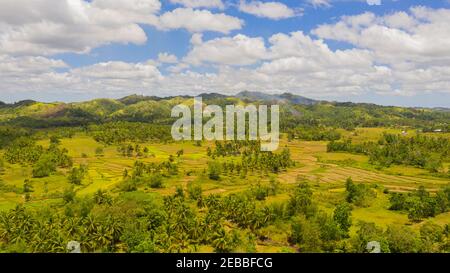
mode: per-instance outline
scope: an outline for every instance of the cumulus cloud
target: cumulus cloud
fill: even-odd
[[[178,62],[178,58],[175,55],[164,52],[158,54],[158,61],[162,63],[176,63]]]
[[[191,32],[216,31],[214,32],[228,33],[233,30],[241,29],[244,24],[244,21],[238,18],[221,13],[213,13],[207,10],[197,10],[190,8],[178,8],[174,10],[167,12],[160,16],[159,20],[158,27],[162,29],[179,29],[184,28]]]
[[[42,57],[13,57],[4,55],[0,55],[0,69],[2,78],[7,77],[19,77],[23,74],[33,75],[37,75],[51,71],[55,69],[66,68],[69,66],[62,61],[58,60],[50,59]]]
[[[23,4],[22,10],[17,10],[16,5],[6,0],[0,11],[0,90],[4,93],[34,92],[41,94],[48,92],[91,94],[97,92],[98,96],[116,96],[136,92],[156,95],[175,94],[197,94],[203,92],[218,92],[231,94],[244,90],[255,90],[269,92],[292,92],[316,98],[370,94],[408,96],[420,93],[450,93],[450,10],[415,7],[410,10],[379,15],[368,12],[357,15],[340,17],[335,23],[318,26],[309,33],[298,31],[290,33],[277,33],[267,38],[241,34],[204,36],[200,32],[213,31],[225,34],[243,27],[244,21],[226,14],[190,8],[180,8],[160,14],[160,2],[147,0],[123,1],[95,0],[91,2],[76,0],[65,1],[35,0],[25,5],[25,0],[16,0]],[[147,38],[140,25],[153,25],[161,29],[186,29],[192,33],[188,52],[180,58],[168,52],[161,52],[156,60],[131,63],[120,61],[105,62],[74,68],[52,55],[63,52],[73,52],[84,53],[98,46],[111,43],[144,43]],[[345,42],[348,49],[332,49],[329,45],[329,40]],[[170,64],[166,66],[157,66],[161,63]]]
[[[65,52],[85,53],[96,47],[111,43],[127,43],[142,44],[148,41],[145,33],[137,23],[154,24],[158,21],[156,14],[162,6],[158,0],[95,0],[88,2],[81,0],[63,0],[59,1],[49,0],[38,0],[34,1],[18,0],[13,2],[7,1],[2,2],[0,10],[0,54],[49,55]]]
[[[263,17],[271,19],[276,20],[284,19],[296,16],[298,13],[286,5],[280,2],[270,2],[252,1],[248,2],[244,0],[241,0],[239,4],[238,9],[243,12],[254,15],[258,17]]]
[[[68,81],[69,76],[66,72],[58,71],[58,69],[65,69],[69,66],[60,60],[50,59],[43,57],[13,57],[4,55],[0,55],[0,88],[3,93],[43,92],[45,92],[58,89],[62,91]]]
[[[423,7],[412,7],[409,13],[401,12],[394,13],[384,16],[377,16],[372,13],[366,13],[355,16],[343,16],[340,21],[334,24],[323,25],[313,30],[314,34],[324,39],[336,40],[350,43],[357,47],[369,49],[375,53],[378,61],[389,63],[393,65],[403,65],[407,62],[419,65],[443,64],[450,65],[450,28],[446,27],[450,24],[450,10],[446,9],[441,9],[435,10]]]
[[[96,64],[80,68],[72,69],[70,72],[74,75],[79,76],[85,79],[95,79],[110,80],[114,82],[117,81],[126,80],[151,81],[157,81],[163,78],[157,67],[156,67],[152,61],[144,63],[130,63],[118,61],[111,61]]]
[[[94,0],[90,2],[82,0],[38,0],[34,1],[18,0],[13,2],[9,1],[2,2],[0,8],[0,54],[27,55],[51,55],[68,52],[81,53],[88,53],[94,48],[113,43],[129,44],[128,43],[141,45],[147,43],[147,37],[140,24],[151,25],[161,29],[186,29],[192,32],[213,31],[225,33],[242,28],[244,22],[237,18],[221,13],[213,13],[207,10],[195,10],[191,8],[178,8],[160,15],[161,3],[157,0]],[[221,1],[183,1],[188,5],[193,6]]]
[[[178,64],[170,66],[167,69],[167,71],[174,73],[178,73],[189,68],[190,66],[188,64],[184,63],[178,63]]]
[[[175,4],[179,4],[189,8],[213,8],[224,9],[224,5],[222,1],[223,0],[170,0],[171,3]]]
[[[264,58],[267,54],[263,39],[259,37],[255,38],[248,37],[241,34],[239,34],[233,37],[226,37],[218,38],[204,42],[202,40],[201,36],[196,36],[192,38],[193,48],[184,59],[185,62],[196,65],[200,65],[204,63],[208,63],[230,65],[248,65],[253,64]]]
[[[93,90],[124,95],[131,90],[156,94],[212,92],[234,93],[244,90],[257,90],[271,92],[298,91],[315,97],[338,93],[343,94],[359,94],[365,92],[370,88],[384,91],[388,90],[390,68],[372,66],[370,54],[364,50],[331,51],[321,40],[315,40],[300,31],[289,34],[275,34],[267,42],[271,45],[266,48],[264,38],[238,35],[204,41],[198,33],[193,40],[197,43],[183,61],[168,68],[171,74],[163,76],[154,63],[150,61],[142,63],[106,62],[69,70],[65,72],[57,73],[51,67],[40,75],[47,75],[40,78],[52,78],[51,84],[39,86],[34,83],[31,84],[36,90],[41,88],[46,91],[61,87],[65,90]],[[217,64],[218,72],[193,72],[186,61]],[[22,73],[21,86],[30,85],[30,79],[27,79],[27,73]],[[9,86],[8,91],[18,87]],[[64,65],[56,62],[54,66]],[[249,66],[259,64],[255,67]]]

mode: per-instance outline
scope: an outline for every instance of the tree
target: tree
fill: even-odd
[[[162,175],[158,174],[154,174],[150,176],[150,180],[149,183],[151,188],[162,188],[163,186],[163,179]]]
[[[57,145],[61,144],[60,143],[60,139],[56,136],[51,136],[50,139],[50,144]]]
[[[440,226],[430,221],[429,221],[425,223],[420,227],[420,234],[423,245],[423,251],[428,253],[433,252],[439,252],[440,245],[444,240],[444,229]]]
[[[231,237],[225,230],[226,229],[220,228],[217,232],[213,234],[212,239],[212,245],[217,253],[228,253],[232,251],[234,247],[233,241]]]
[[[193,200],[198,201],[202,198],[202,188],[201,186],[197,184],[189,183],[187,189],[188,194],[189,198]]]
[[[56,164],[54,158],[51,154],[43,154],[36,163],[32,171],[32,175],[36,178],[40,178],[48,176],[56,170]]]
[[[346,181],[346,191],[347,193],[346,198],[347,202],[351,203],[355,200],[356,196],[356,187],[351,177],[348,177]]]
[[[419,251],[421,247],[420,241],[413,230],[410,227],[397,225],[389,225],[385,233],[386,238],[388,242],[390,251],[394,253],[415,253]]]
[[[215,180],[219,180],[220,178],[220,174],[222,173],[222,169],[220,163],[215,161],[212,161],[208,162],[208,174],[210,179]]]
[[[295,189],[293,194],[291,195],[287,205],[287,210],[290,215],[294,215],[300,213],[306,216],[307,218],[312,216],[316,213],[317,209],[316,205],[313,203],[312,196],[312,190],[307,182],[301,182]]]
[[[33,192],[33,187],[30,180],[26,179],[25,178],[23,185],[23,191],[24,193],[28,193]]]
[[[449,201],[448,196],[445,190],[441,190],[436,193],[436,205],[438,212],[442,213],[446,212],[450,204],[450,199]]]
[[[175,197],[180,197],[178,198],[184,199],[185,195],[184,197],[184,191],[182,187],[183,186],[177,186],[175,192]]]
[[[259,182],[253,190],[256,200],[262,201],[266,199],[266,198],[269,194],[269,189],[267,187],[263,186],[262,186]]]
[[[425,212],[424,214],[425,209],[424,204],[418,197],[412,197],[408,199],[408,218],[412,221],[417,222],[421,220],[424,216]]]
[[[104,154],[104,150],[103,147],[97,147],[95,151],[95,153],[98,157],[103,155]]]
[[[63,201],[66,203],[70,203],[74,201],[75,199],[76,193],[73,188],[73,186],[66,188],[63,193]]]
[[[348,236],[349,229],[352,225],[351,212],[352,209],[348,203],[341,203],[335,208],[333,217],[334,219],[338,224],[341,230],[344,232],[345,236]]]
[[[4,158],[0,158],[0,174],[3,174],[5,170],[5,163],[3,159]]]
[[[433,173],[438,173],[442,168],[443,170],[443,166],[441,158],[438,156],[430,156],[425,165],[425,169],[426,169]]]
[[[363,184],[355,184],[351,178],[350,176],[346,181],[346,200],[348,203],[352,203],[358,206],[367,206],[370,199],[376,196],[375,192],[372,191],[367,185]]]
[[[23,191],[25,195],[25,200],[26,202],[30,201],[31,197],[31,192],[33,192],[33,188],[31,184],[31,180],[30,182],[27,178],[25,181],[24,179],[23,190]]]
[[[275,177],[271,176],[269,179],[270,189],[270,194],[272,195],[276,195],[278,192],[280,187],[280,183]]]
[[[405,209],[406,201],[405,195],[401,193],[392,193],[389,198],[390,204],[389,210],[403,210]]]
[[[75,167],[69,172],[68,179],[69,183],[76,185],[81,185],[82,181],[84,177],[87,172],[87,167],[84,165],[80,165],[79,167]]]
[[[299,216],[301,217],[295,218],[291,226],[291,230],[290,241],[297,244],[301,252],[321,252],[322,248],[322,243],[320,231],[320,227],[315,221],[311,221],[307,220],[304,216]]]
[[[367,252],[367,244],[372,241],[376,241],[376,242],[380,243],[381,251],[382,253],[386,253],[390,252],[388,243],[384,236],[382,228],[376,226],[375,223],[361,221],[356,225],[360,228],[356,231],[356,236],[351,238],[351,241],[355,252],[362,253]]]
[[[128,176],[128,170],[126,169],[125,168],[122,175],[123,179],[124,179],[128,178],[129,174]]]
[[[112,199],[107,193],[107,192],[100,189],[94,194],[94,195],[93,199],[95,203],[99,205],[106,204],[111,205],[112,203]]]

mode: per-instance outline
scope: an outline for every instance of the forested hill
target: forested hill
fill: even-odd
[[[450,112],[446,109],[409,108],[360,103],[347,103],[318,101],[287,93],[279,95],[270,95],[262,93],[244,91],[232,97],[214,93],[200,95],[206,104],[215,104],[219,105],[256,103],[273,104],[281,104],[281,128],[289,128],[300,125],[307,126],[326,126],[350,129],[356,127],[407,126],[427,131],[434,130],[449,131]],[[173,106],[182,103],[193,105],[192,97],[184,96],[164,97],[132,95],[119,99],[97,99],[85,102],[69,103],[46,103],[27,100],[11,104],[0,103],[0,125],[9,125],[32,128],[40,128],[64,126],[84,126],[89,124],[116,121],[145,122],[154,124],[169,125],[174,121],[169,117]]]

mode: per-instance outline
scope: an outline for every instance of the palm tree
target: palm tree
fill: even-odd
[[[215,249],[215,252],[224,253],[228,252],[230,251],[229,247],[230,249],[229,239],[228,241],[227,235],[224,229],[222,228],[223,229],[219,229],[213,236],[212,245]]]

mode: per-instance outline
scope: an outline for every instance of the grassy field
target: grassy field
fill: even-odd
[[[337,203],[344,198],[345,180],[350,176],[355,182],[371,184],[378,195],[368,207],[359,207],[353,210],[353,219],[356,223],[360,220],[373,222],[383,227],[393,223],[411,225],[418,229],[422,223],[410,223],[405,213],[388,210],[389,204],[388,196],[383,190],[403,192],[414,190],[423,185],[428,191],[435,191],[444,185],[448,184],[450,180],[431,176],[426,170],[404,166],[393,166],[383,169],[377,169],[369,164],[367,156],[344,153],[326,153],[326,142],[314,141],[288,141],[283,139],[280,146],[290,148],[292,158],[297,164],[276,176],[282,187],[281,193],[270,197],[264,202],[277,202],[289,199],[288,189],[293,188],[299,179],[310,182],[313,186],[315,198],[323,210],[332,212]],[[164,143],[141,143],[141,147],[148,147],[149,156],[139,159],[145,162],[160,162],[166,160],[180,149],[184,151],[183,155],[175,159],[179,163],[180,171],[178,175],[164,180],[164,188],[155,190],[142,185],[137,193],[141,199],[155,194],[164,196],[174,193],[177,186],[187,187],[188,183],[199,183],[205,194],[215,193],[228,194],[245,190],[253,185],[269,183],[269,175],[255,173],[243,179],[237,176],[225,176],[219,182],[208,179],[205,173],[209,159],[206,154],[207,147],[212,147],[213,143],[203,142],[201,146],[197,146],[192,142]],[[88,136],[79,134],[71,138],[61,138],[61,146],[67,149],[75,164],[87,164],[88,172],[81,185],[75,188],[78,196],[93,194],[100,189],[109,191],[113,194],[118,194],[117,187],[121,181],[124,169],[131,169],[137,157],[125,157],[117,152],[117,145],[104,146]],[[6,164],[1,178],[5,184],[17,190],[16,191],[0,192],[0,210],[8,210],[21,203],[31,207],[40,207],[60,202],[64,189],[70,186],[66,177],[67,170],[59,169],[56,174],[43,178],[32,178],[30,165]],[[285,229],[282,223],[264,228],[263,232],[270,236],[271,241],[258,244],[257,251],[266,252],[287,252],[294,251],[286,243],[286,233],[279,231]],[[399,129],[361,128],[352,133],[343,132],[344,137],[351,137],[355,141],[375,140],[385,131],[400,133]],[[27,203],[20,190],[25,179],[30,179],[33,187],[32,200]],[[450,224],[450,213],[444,213],[437,216],[434,221],[439,224]],[[104,148],[102,155],[95,155],[98,147]],[[49,146],[49,140],[41,140],[39,144]],[[234,160],[232,158],[217,160]]]

